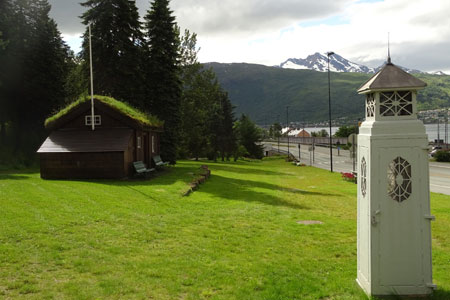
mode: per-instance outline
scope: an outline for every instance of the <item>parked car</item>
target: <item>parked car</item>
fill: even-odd
[[[442,146],[433,146],[431,151],[430,153],[431,157],[434,157],[437,152],[441,150],[442,150]]]

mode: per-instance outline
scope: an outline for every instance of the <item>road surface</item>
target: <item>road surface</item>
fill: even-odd
[[[450,195],[450,163],[429,162],[430,170],[430,191],[443,194]],[[309,145],[301,145],[300,150],[300,158],[301,162],[310,165],[321,168],[330,170],[329,148],[316,146],[314,153],[314,162],[313,159],[313,153],[309,151]],[[340,150],[338,156],[338,150],[333,148],[333,171],[338,172],[353,172],[353,161],[350,157],[349,151],[345,150]],[[289,150],[295,157],[299,157],[298,144],[291,144]],[[272,147],[273,150],[277,150],[279,146],[275,143],[266,143],[265,144],[266,149]],[[288,149],[286,144],[280,144],[280,151],[286,152]]]

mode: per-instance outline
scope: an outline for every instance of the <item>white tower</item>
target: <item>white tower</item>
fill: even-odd
[[[429,295],[435,287],[432,282],[431,239],[431,230],[430,221],[435,218],[430,215],[428,149],[428,141],[423,123],[417,119],[417,104],[416,99],[417,91],[425,87],[425,83],[392,64],[389,57],[387,64],[361,87],[358,92],[366,95],[366,119],[361,125],[358,137],[358,240],[357,283],[370,295]]]

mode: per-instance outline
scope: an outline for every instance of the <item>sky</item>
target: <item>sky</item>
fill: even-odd
[[[386,59],[387,54],[388,32],[390,37],[390,50],[393,63],[406,67],[426,71],[434,71],[441,70],[450,75],[450,1],[445,0],[277,0],[171,0],[170,5],[177,22],[181,28],[197,33],[200,62],[217,62],[226,63],[241,62],[261,64],[271,66],[280,64],[290,58],[303,58],[316,52],[333,51],[351,61],[373,67],[381,65]],[[56,21],[64,39],[75,52],[79,51],[81,43],[81,34],[84,30],[79,17],[85,9],[78,4],[83,0],[48,0],[52,6],[50,14]],[[142,18],[150,6],[150,0],[135,0]]]

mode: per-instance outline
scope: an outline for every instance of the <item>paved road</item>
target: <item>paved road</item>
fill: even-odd
[[[430,162],[430,190],[433,192],[447,194],[445,195],[450,195],[450,164],[444,163]],[[325,169],[330,169],[329,148],[321,147],[316,146],[314,153],[314,161],[312,161],[312,153],[308,152],[309,145],[301,145],[301,162],[306,164]],[[352,172],[353,168],[353,163],[348,150],[340,150],[338,155],[337,149],[333,149],[333,170],[337,172]],[[290,145],[289,152],[298,158],[299,157],[298,146],[296,145]],[[273,150],[278,150],[277,144],[265,143],[269,148],[271,144]],[[287,146],[280,143],[280,151],[287,151]]]

